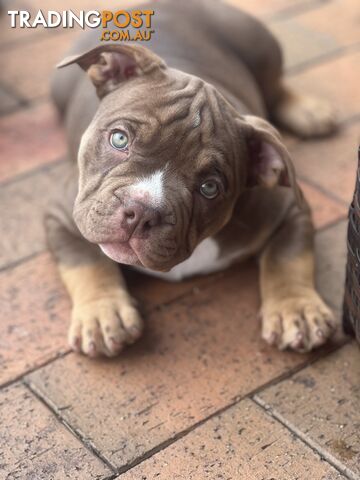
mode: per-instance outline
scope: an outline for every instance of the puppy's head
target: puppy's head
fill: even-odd
[[[119,263],[139,265],[156,270],[166,271],[187,258],[201,240],[218,232],[230,219],[235,204],[244,189],[260,185],[271,187],[277,184],[296,187],[293,170],[285,148],[281,143],[275,130],[265,121],[255,117],[239,115],[214,87],[198,78],[167,67],[162,60],[147,49],[139,46],[108,45],[98,47],[83,55],[66,59],[60,66],[77,63],[88,73],[101,99],[99,109],[82,138],[78,156],[80,175],[79,190],[74,209],[74,218],[81,232],[89,241],[99,244],[105,254]]]

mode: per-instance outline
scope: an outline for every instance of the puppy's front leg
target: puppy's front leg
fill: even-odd
[[[58,207],[46,216],[46,228],[49,245],[57,261],[62,279],[70,295],[73,305],[69,337],[70,346],[76,351],[80,351],[92,357],[101,354],[113,356],[119,353],[125,345],[133,343],[142,334],[143,322],[127,289],[118,265],[103,255],[97,246],[91,244],[81,237],[71,219],[62,208]]]
[[[305,352],[321,345],[333,334],[335,327],[335,321],[333,315],[314,288],[314,255],[313,228],[310,215],[306,210],[299,210],[295,205],[289,213],[283,225],[264,250],[260,259],[260,281],[262,300],[261,314],[262,318],[262,336],[270,344],[276,345],[281,349],[289,348],[301,352]]]

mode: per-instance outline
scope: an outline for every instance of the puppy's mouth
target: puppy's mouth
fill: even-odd
[[[164,272],[168,271],[178,263],[177,259],[172,254],[164,255],[159,258],[158,259],[156,253],[145,248],[143,242],[136,239],[130,239],[129,241],[121,242],[123,241],[99,243],[98,244],[104,254],[117,263],[135,266],[139,266],[147,269]]]
[[[132,265],[136,265],[143,266],[143,265],[138,256],[128,242],[111,242],[107,243],[100,243],[99,246],[104,254],[116,262],[124,264]]]

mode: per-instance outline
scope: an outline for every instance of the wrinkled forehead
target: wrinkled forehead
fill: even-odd
[[[151,147],[156,145],[163,148],[167,142],[174,149],[178,149],[186,144],[194,143],[199,147],[214,145],[224,146],[228,140],[231,127],[226,103],[216,91],[215,88],[196,77],[180,73],[164,77],[151,82],[144,77],[133,80],[104,98],[102,112],[102,122],[106,123],[106,128],[115,128],[124,125],[128,127],[131,133],[135,134],[138,141],[142,142],[144,146]]]

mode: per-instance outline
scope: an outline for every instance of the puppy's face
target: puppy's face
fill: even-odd
[[[264,163],[261,159],[275,154],[272,167],[279,168],[277,181],[284,171],[277,155],[271,144],[257,141],[254,135],[249,137],[248,127],[235,111],[213,87],[198,78],[165,67],[159,59],[143,48],[132,47],[136,53],[145,54],[146,61],[157,64],[147,72],[140,57],[117,52],[92,56],[86,63],[85,67],[96,86],[102,100],[97,113],[82,138],[78,158],[80,174],[79,190],[74,209],[74,217],[78,227],[85,238],[99,245],[105,254],[117,262],[141,266],[155,270],[166,271],[187,258],[201,240],[218,232],[228,221],[241,192],[248,186],[251,179],[264,173]],[[250,147],[250,156],[260,157],[255,170],[248,168]],[[84,57],[78,62],[84,69]],[[114,71],[118,72],[114,83]]]

